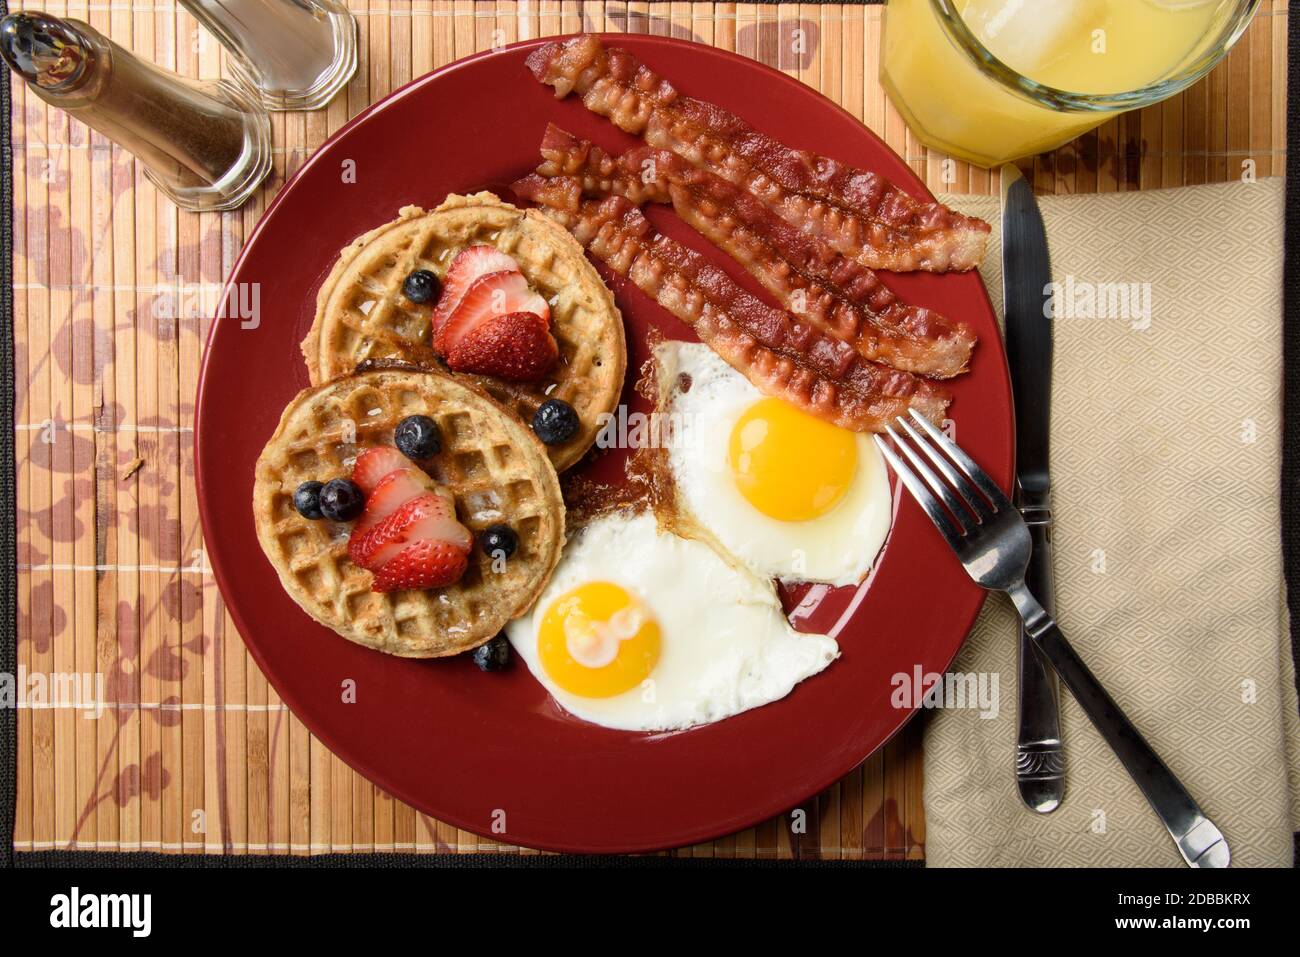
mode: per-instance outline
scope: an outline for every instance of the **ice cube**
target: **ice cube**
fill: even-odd
[[[1087,45],[1090,41],[1092,31],[1102,25],[1106,12],[1107,0],[969,0],[961,14],[974,35],[997,58],[1022,74],[1032,77],[1059,56],[1072,44]]]

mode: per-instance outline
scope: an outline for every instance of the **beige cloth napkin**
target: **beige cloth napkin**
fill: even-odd
[[[1279,506],[1283,181],[1267,180],[1123,194],[1040,197],[1056,283],[1072,282],[1074,309],[1056,317],[1052,424],[1057,612],[1064,634],[1228,839],[1234,865],[1291,865],[1300,789],[1300,730],[1284,601]],[[927,862],[932,866],[1180,866],[1182,859],[1147,803],[1066,690],[1061,689],[1068,786],[1062,806],[1047,816],[1025,810],[1014,787],[1017,616],[1003,596],[992,596],[952,670],[999,674],[1001,709],[993,720],[974,710],[936,710],[929,716],[924,743]],[[1001,316],[1001,257],[998,199],[951,195],[944,200],[995,225],[982,276]],[[1097,285],[1117,282],[1139,284],[1128,305]],[[1089,318],[1088,292],[1108,301],[1102,317]]]

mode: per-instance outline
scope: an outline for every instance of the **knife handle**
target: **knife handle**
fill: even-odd
[[[1007,590],[1031,636],[1136,784],[1169,831],[1186,863],[1193,867],[1216,868],[1229,866],[1231,856],[1224,835],[1205,814],[1179,780],[1146,741],[1067,641],[1055,622],[1023,584],[1017,584]]]
[[[1046,814],[1059,806],[1064,794],[1064,763],[1059,720],[1059,697],[1056,674],[1022,624],[1019,630],[1018,683],[1019,702],[1016,759],[1017,786],[1023,802],[1032,810]],[[1032,550],[1025,577],[1026,586],[1049,614],[1055,613],[1052,562],[1052,522],[1050,506],[1044,505],[1021,505],[1021,511],[1030,532]]]

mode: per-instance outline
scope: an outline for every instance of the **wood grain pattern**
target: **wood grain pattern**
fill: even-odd
[[[286,708],[244,650],[207,567],[197,515],[191,446],[196,375],[223,277],[270,198],[320,143],[366,106],[416,76],[494,44],[588,28],[688,37],[767,62],[826,94],[887,140],[935,191],[991,193],[997,182],[984,170],[953,163],[918,144],[877,82],[881,8],[857,5],[429,0],[349,0],[361,26],[361,64],[352,82],[328,107],[311,113],[274,114],[274,172],[256,198],[238,212],[178,213],[141,175],[132,158],[15,85],[13,98],[17,495],[19,558],[19,664],[26,674],[102,674],[109,707],[98,721],[70,709],[24,708],[19,713],[15,849],[153,850],[174,853],[535,852],[482,839],[418,813],[369,784],[326,750]],[[1284,172],[1287,3],[1265,0],[1247,35],[1215,73],[1179,97],[1110,121],[1069,146],[1021,164],[1042,193],[1132,191]],[[687,856],[917,859],[925,854],[919,723],[915,722],[860,768],[786,817],[676,854]],[[221,49],[173,0],[43,1],[29,6],[85,20],[140,55],[192,77],[221,76]],[[808,40],[804,52],[791,52],[796,28]]]

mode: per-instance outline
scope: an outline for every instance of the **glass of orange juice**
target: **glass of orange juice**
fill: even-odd
[[[886,0],[881,82],[913,132],[927,145],[982,166],[991,166],[1058,147],[1120,112],[1155,103],[1189,86],[1213,68],[1243,33],[1260,0]]]

